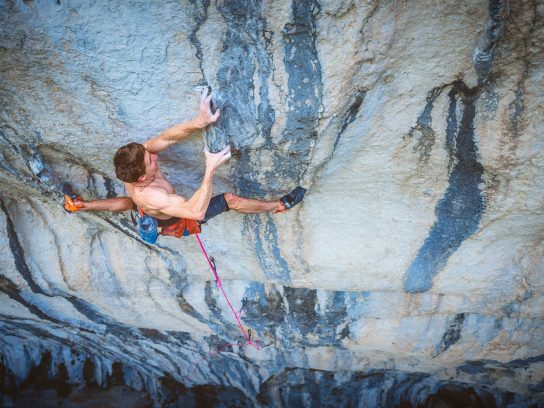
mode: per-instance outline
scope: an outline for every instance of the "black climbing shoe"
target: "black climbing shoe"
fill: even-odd
[[[276,213],[281,213],[286,212],[299,203],[303,200],[306,191],[307,190],[299,186],[292,191],[288,194],[280,198],[280,200],[284,205],[285,209],[276,211]]]

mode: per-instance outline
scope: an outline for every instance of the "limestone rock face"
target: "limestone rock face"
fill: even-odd
[[[190,405],[230,406],[383,406],[429,404],[456,394],[459,404],[511,406],[542,403],[544,396],[544,67],[544,3],[539,0],[440,1],[302,0],[261,2],[257,0],[89,2],[78,0],[16,0],[0,3],[0,369],[5,405],[34,366],[69,383],[111,384],[115,376],[131,387],[149,392],[158,406],[179,401]],[[196,114],[200,91],[209,85],[214,93],[214,104],[223,111],[219,123],[160,155],[162,170],[181,195],[192,196],[204,173],[203,146],[216,151],[230,143],[238,153],[216,174],[214,193],[230,191],[252,198],[273,199],[299,185],[309,189],[303,203],[286,214],[242,215],[231,211],[205,224],[201,237],[221,276],[222,286],[260,350],[247,345],[194,237],[179,239],[162,236],[154,247],[141,242],[128,214],[63,212],[60,185],[68,180],[86,200],[126,195],[123,186],[113,175],[112,156],[117,148],[131,141],[141,142]]]

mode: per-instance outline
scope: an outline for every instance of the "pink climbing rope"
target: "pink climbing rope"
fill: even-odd
[[[244,328],[238,315],[235,311],[222,286],[221,281],[212,262],[209,257],[198,234],[195,234],[201,249],[214,275],[217,285],[221,291],[231,310],[236,320],[238,325],[246,340],[246,344],[250,345],[258,350],[263,349],[259,345],[255,344],[251,339]]]

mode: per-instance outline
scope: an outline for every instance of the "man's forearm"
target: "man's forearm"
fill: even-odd
[[[216,122],[220,115],[220,109],[217,109],[215,113],[212,114],[211,109],[211,94],[208,96],[208,90],[206,89],[202,92],[198,116],[190,120],[171,127],[162,132],[162,133],[154,138],[149,140],[144,143],[144,147],[151,153],[157,154],[167,149],[172,145],[181,141],[189,137],[196,131],[202,129],[211,124]]]
[[[201,186],[188,202],[191,208],[196,211],[201,220],[203,219],[211,198],[213,177],[216,170],[220,165],[231,157],[230,146],[226,146],[222,151],[215,153],[211,153],[205,148],[206,164],[206,171]]]
[[[116,198],[113,198],[101,200],[89,201],[82,201],[83,207],[78,210],[80,211],[112,211],[116,212],[129,210],[132,208],[133,202],[130,197],[120,197]]]
[[[200,187],[199,188],[188,201],[188,202],[195,213],[200,214],[200,219],[203,219],[209,204],[211,198],[213,185],[213,172],[206,171]]]
[[[167,129],[160,134],[159,137],[164,139],[164,140],[176,143],[179,142],[193,134],[194,132],[204,128],[208,125],[202,122],[196,118],[173,126]]]
[[[157,154],[165,150],[174,144],[186,139],[196,131],[205,128],[207,124],[196,118],[171,127],[170,127],[154,138],[144,143],[145,148],[151,153]]]

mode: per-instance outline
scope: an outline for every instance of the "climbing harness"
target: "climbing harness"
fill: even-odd
[[[198,221],[195,220],[173,217],[167,220],[160,220],[146,214],[136,206],[134,206],[131,212],[131,217],[133,224],[138,226],[140,238],[145,242],[152,245],[156,243],[159,235],[168,236],[179,238],[201,232],[201,227]]]
[[[221,291],[233,314],[242,333],[243,334],[247,344],[255,348],[256,350],[260,350],[264,347],[258,345],[251,340],[251,329],[245,330],[242,324],[238,313],[236,313],[228,297],[223,288],[220,278],[217,273],[215,266],[215,262],[211,260],[207,253],[201,240],[199,234],[195,234],[196,238],[212,272],[214,275],[216,283],[218,287]]]

